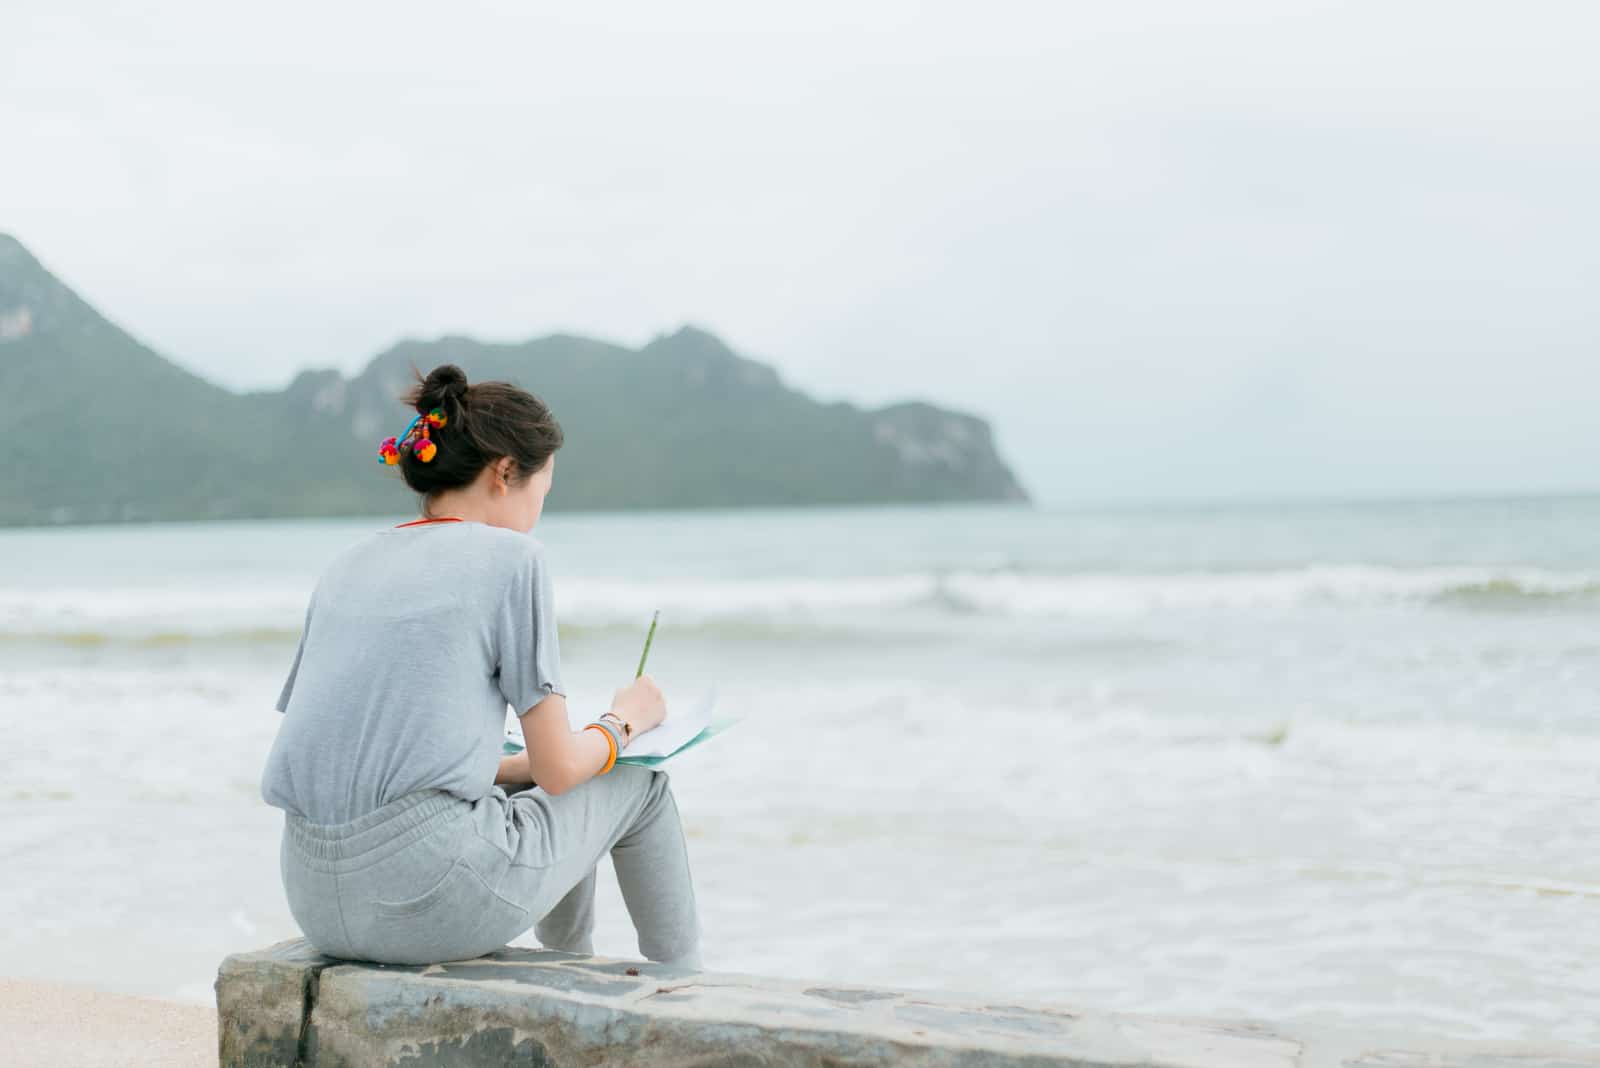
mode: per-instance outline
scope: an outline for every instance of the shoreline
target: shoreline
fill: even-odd
[[[168,999],[113,993],[89,985],[0,976],[0,1034],[6,1035],[6,1062],[21,1065],[71,1064],[78,1068],[93,1068],[148,1064],[185,1068],[216,1065],[219,1054],[216,1009]]]

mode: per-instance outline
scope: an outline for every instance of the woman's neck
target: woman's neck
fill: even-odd
[[[470,501],[454,497],[441,496],[429,501],[422,510],[422,518],[435,518],[452,517],[472,522],[487,523],[488,517]]]

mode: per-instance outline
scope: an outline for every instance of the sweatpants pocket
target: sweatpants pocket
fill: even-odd
[[[533,923],[528,910],[498,894],[466,859],[457,858],[437,883],[412,898],[396,900],[372,899],[366,902],[370,920],[362,948],[369,959],[386,963],[423,964],[474,958],[497,948]],[[346,909],[361,906],[362,902],[346,903]]]

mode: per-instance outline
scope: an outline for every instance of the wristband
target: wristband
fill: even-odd
[[[609,711],[598,716],[599,721],[610,721],[614,723],[619,733],[619,744],[624,745],[631,740],[632,730],[631,724],[614,711]]]
[[[612,738],[619,753],[625,747],[625,741],[620,731],[603,717],[591,722],[605,729]]]
[[[586,725],[584,729],[600,729],[607,739],[608,751],[608,756],[604,765],[594,774],[598,775],[607,773],[614,765],[618,749],[616,738],[611,729],[605,725],[597,722],[592,722]]]

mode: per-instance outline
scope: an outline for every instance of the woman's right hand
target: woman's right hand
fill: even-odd
[[[632,727],[633,738],[663,722],[666,716],[665,698],[650,674],[640,674],[630,685],[615,692],[612,709],[624,718]]]

